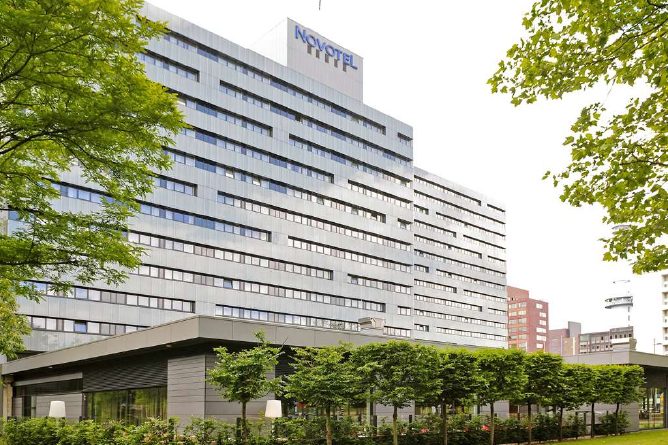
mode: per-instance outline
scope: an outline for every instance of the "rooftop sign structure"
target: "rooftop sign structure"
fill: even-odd
[[[359,101],[363,101],[363,58],[329,39],[290,19],[286,19],[262,37],[253,47],[258,52],[298,72],[314,79]]]

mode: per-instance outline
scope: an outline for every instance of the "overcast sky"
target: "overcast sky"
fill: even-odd
[[[547,169],[557,170],[567,164],[569,153],[561,144],[582,105],[602,100],[611,108],[622,105],[629,92],[605,87],[584,93],[575,93],[561,101],[544,102],[518,108],[510,106],[508,97],[492,95],[486,81],[507,49],[522,36],[521,17],[531,6],[531,0],[456,2],[376,0],[322,0],[322,9],[318,10],[318,0],[154,0],[150,2],[243,46],[251,47],[262,35],[287,16],[364,57],[364,103],[414,126],[414,164],[487,195],[506,204],[507,220],[508,285],[529,289],[532,296],[550,302],[550,328],[565,327],[567,320],[581,321],[585,332],[622,325],[624,318],[603,308],[602,299],[614,293],[623,293],[629,286],[611,284],[615,280],[632,278],[630,289],[636,300],[633,317],[640,349],[652,353],[654,340],[661,337],[660,278],[658,274],[631,277],[628,266],[602,262],[602,244],[596,240],[607,235],[609,229],[600,223],[601,211],[595,208],[573,208],[560,202],[557,190],[541,178]]]

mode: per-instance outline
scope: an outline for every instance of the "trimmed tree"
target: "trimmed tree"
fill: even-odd
[[[386,343],[375,343],[364,345],[359,348],[358,353],[363,355],[369,364],[368,368],[372,370],[370,382],[371,381],[377,401],[393,408],[392,423],[393,445],[398,445],[398,409],[409,406],[413,402],[418,403],[433,399],[435,393],[438,389],[438,380],[433,378],[438,361],[434,348],[415,344],[404,341],[390,341]]]
[[[593,390],[593,385],[592,372],[590,366],[579,364],[564,364],[561,371],[559,381],[559,388],[554,395],[551,402],[559,411],[559,440],[563,440],[563,416],[564,410],[575,410],[587,403]]]
[[[0,2],[0,167],[0,353],[12,357],[22,349],[22,335],[29,333],[27,319],[16,314],[18,297],[38,301],[43,297],[29,282],[33,280],[49,281],[55,291],[65,291],[76,281],[83,284],[99,281],[114,285],[124,281],[127,271],[139,266],[142,250],[124,237],[128,219],[140,209],[136,200],[152,192],[156,172],[170,168],[171,163],[161,147],[172,144],[171,136],[184,125],[175,97],[162,86],[148,79],[137,57],[149,40],[160,36],[163,26],[141,17],[141,0],[109,0],[92,2],[85,0],[23,0]],[[95,202],[92,212],[77,212],[56,204],[63,196],[75,196]],[[63,184],[63,176],[73,171],[88,185],[78,191]]]
[[[644,371],[642,367],[635,365],[607,365],[600,369],[601,375],[601,380],[605,382],[605,393],[601,395],[601,402],[615,404],[615,433],[619,434],[619,412],[622,404],[626,404],[642,400],[644,393]]]
[[[494,409],[494,403],[503,400],[515,400],[519,399],[526,384],[527,377],[524,371],[524,352],[514,349],[509,350],[501,349],[482,349],[475,352],[480,378],[476,393],[480,404],[490,406],[490,444],[494,445],[494,430],[495,426]]]
[[[296,349],[292,365],[293,373],[287,377],[285,388],[286,395],[314,407],[323,409],[325,414],[326,440],[327,445],[332,445],[333,437],[331,418],[335,409],[349,401],[352,396],[351,392],[357,387],[357,377],[348,359],[351,349],[349,345],[339,345],[319,348],[310,347]]]
[[[259,344],[255,347],[235,352],[229,352],[226,347],[219,347],[214,349],[217,356],[215,366],[208,371],[208,382],[218,390],[221,396],[231,402],[241,402],[242,435],[242,443],[248,443],[247,406],[249,401],[263,397],[270,392],[279,390],[280,380],[275,378],[268,378],[268,374],[275,371],[275,367],[278,363],[278,359],[281,354],[281,348],[272,346],[268,342],[263,332],[257,332],[255,335]]]
[[[448,430],[447,423],[449,406],[454,407],[465,404],[473,399],[478,383],[477,359],[471,351],[464,349],[446,349],[438,351],[438,365],[435,376],[439,385],[434,402],[441,407],[441,431],[443,444],[448,445]]]
[[[554,397],[560,389],[560,382],[563,360],[560,356],[543,352],[536,352],[525,355],[524,364],[524,369],[527,379],[520,398],[516,400],[521,402],[527,405],[528,423],[528,443],[531,445],[532,441],[532,405],[548,404]]]

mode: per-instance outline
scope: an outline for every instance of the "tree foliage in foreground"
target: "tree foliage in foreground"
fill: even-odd
[[[153,188],[153,172],[169,168],[170,163],[162,148],[183,124],[174,97],[161,86],[149,80],[136,56],[150,39],[160,35],[162,26],[140,17],[141,0],[24,0],[0,2],[0,354],[12,356],[22,347],[21,335],[28,332],[26,320],[15,315],[17,296],[38,300],[40,296],[24,282],[31,280],[51,281],[56,289],[64,290],[74,281],[85,283],[101,280],[109,284],[119,283],[126,277],[126,271],[139,265],[141,249],[128,243],[123,235],[127,220],[138,208],[135,198],[146,196]],[[91,204],[91,212],[81,213],[55,203],[60,197],[59,183],[70,180],[79,174],[89,188],[100,190],[105,197],[100,204]],[[8,217],[23,221],[18,230],[8,230]]]
[[[275,378],[268,378],[269,373],[274,373],[282,348],[271,346],[268,342],[263,332],[256,332],[258,343],[255,347],[235,352],[229,352],[226,347],[219,347],[214,349],[217,357],[215,366],[208,371],[208,382],[218,390],[222,397],[227,400],[241,403],[242,435],[242,440],[244,444],[248,442],[247,405],[251,400],[263,397],[270,392],[279,389],[280,381]]]
[[[482,349],[476,352],[476,355],[480,379],[476,393],[479,403],[490,407],[490,444],[494,445],[494,435],[495,421],[494,404],[499,401],[506,400],[516,400],[520,398],[527,381],[527,377],[524,368],[524,359],[525,353],[516,349],[505,350],[501,349]]]
[[[555,174],[547,173],[545,177],[552,177],[555,185],[563,187],[561,199],[571,205],[598,204],[607,212],[603,221],[611,225],[623,225],[624,230],[618,230],[605,240],[605,260],[632,259],[634,272],[638,273],[668,269],[668,186],[668,52],[665,47],[668,36],[668,2],[648,0],[605,0],[583,1],[543,0],[535,3],[522,22],[527,35],[509,49],[497,72],[489,79],[493,92],[508,93],[514,105],[535,102],[538,98],[559,99],[571,92],[587,89],[599,84],[632,86],[638,96],[629,100],[624,111],[617,114],[608,113],[604,104],[599,102],[584,107],[571,128],[572,132],[563,143],[571,149],[571,162],[565,170]]]
[[[324,410],[326,431],[326,445],[332,445],[333,433],[331,424],[332,416],[337,407],[342,406],[349,402],[352,397],[352,390],[357,387],[358,379],[348,358],[351,349],[347,344],[325,348],[300,348],[296,350],[292,368],[294,372],[288,376],[285,387],[286,395],[299,401]]]

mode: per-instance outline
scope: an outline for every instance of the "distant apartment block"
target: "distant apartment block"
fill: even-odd
[[[548,318],[549,311],[547,302],[530,298],[528,290],[507,286],[508,308],[508,347],[519,349],[529,352],[540,351],[546,350],[547,339],[547,334],[549,329]]]
[[[586,333],[580,335],[579,346],[579,354],[585,354],[606,351],[612,351],[616,345],[628,345],[633,339],[633,326],[623,327],[613,328],[607,331]]]
[[[577,322],[569,321],[567,328],[548,330],[548,347],[546,351],[563,356],[576,355],[579,353],[579,346],[581,331],[581,323]]]

